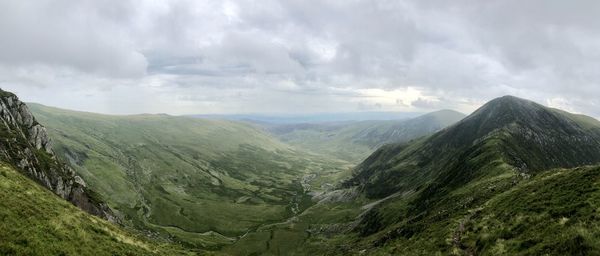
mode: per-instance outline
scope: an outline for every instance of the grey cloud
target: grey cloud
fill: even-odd
[[[146,59],[125,38],[125,32],[119,28],[119,23],[123,20],[113,20],[114,17],[119,17],[123,15],[119,7],[109,8],[93,5],[95,2],[81,1],[76,2],[68,1],[38,1],[34,2],[20,1],[1,1],[0,6],[0,52],[0,62],[7,65],[19,65],[23,66],[45,64],[51,66],[63,66],[111,77],[140,76],[144,74],[146,66]]]
[[[0,74],[4,74],[3,81],[26,93],[32,93],[26,86],[44,86],[59,91],[78,89],[84,91],[113,90],[122,93],[144,91],[149,99],[164,99],[163,112],[232,112],[250,109],[257,112],[270,110],[295,111],[374,109],[410,111],[438,108],[454,108],[466,112],[497,96],[512,94],[554,104],[559,103],[573,110],[599,116],[598,102],[600,75],[600,37],[600,2],[588,0],[573,2],[554,0],[517,1],[513,0],[495,2],[470,0],[446,1],[417,0],[395,1],[324,1],[278,0],[202,1],[183,0],[160,2],[135,0],[111,2],[44,0],[35,3],[7,1],[0,4]],[[415,87],[420,93],[398,101],[392,93],[383,101],[364,94],[364,89],[402,90]],[[135,110],[123,101],[121,108]],[[109,93],[96,93],[97,97],[109,97]],[[105,109],[103,103],[96,103],[96,108]],[[434,103],[424,99],[438,99]]]
[[[435,101],[425,99],[421,98],[418,98],[418,99],[412,102],[411,105],[416,107],[419,108],[430,109],[434,109],[438,107],[438,103]]]

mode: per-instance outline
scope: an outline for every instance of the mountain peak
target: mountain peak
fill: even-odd
[[[514,96],[512,95],[506,95],[499,97],[492,100],[490,102],[498,101],[513,102],[532,102],[532,101]]]
[[[461,126],[463,130],[465,129],[473,133],[471,137],[475,138],[480,137],[496,129],[513,124],[519,123],[531,127],[541,127],[552,128],[553,124],[562,123],[566,120],[549,108],[529,100],[516,97],[511,95],[507,95],[492,100],[488,102],[457,124],[457,126]]]
[[[529,100],[517,97],[510,95],[499,97],[492,100],[483,105],[482,107],[473,113],[474,114],[491,111],[497,113],[504,111],[512,111],[518,113],[524,111],[528,109],[531,110],[536,109],[538,110],[546,108],[546,107]]]

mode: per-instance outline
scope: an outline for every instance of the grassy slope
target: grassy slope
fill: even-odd
[[[32,111],[38,120],[45,125],[54,141],[57,152],[73,165],[92,187],[105,196],[109,204],[127,216],[133,225],[169,234],[192,246],[217,247],[234,242],[240,236],[264,224],[282,221],[294,215],[297,208],[308,207],[300,181],[305,177],[315,177],[308,180],[313,190],[329,186],[349,169],[347,163],[329,158],[308,154],[285,145],[253,126],[237,122],[208,120],[160,115],[111,116],[69,111],[30,104]]]
[[[270,127],[269,130],[285,142],[322,154],[326,154],[355,163],[360,162],[380,146],[390,143],[406,142],[435,132],[456,122],[465,117],[462,113],[449,110],[442,110],[406,120],[381,120],[337,123],[311,124],[292,124]]]
[[[492,161],[489,165],[482,167],[482,171],[497,173],[476,179],[461,188],[450,191],[440,199],[424,200],[423,192],[410,194],[390,200],[376,207],[374,212],[360,223],[355,233],[337,235],[322,242],[320,252],[328,252],[332,255],[341,254],[361,254],[361,251],[373,255],[600,255],[600,249],[597,245],[600,234],[600,190],[600,167],[583,167],[572,169],[559,169],[540,172],[530,178],[519,175],[513,167],[499,161]],[[418,210],[422,204],[427,204],[426,211]],[[369,227],[375,232],[369,234]]]
[[[0,255],[178,255],[189,254],[173,245],[150,241],[142,237],[123,230],[101,219],[88,214],[70,204],[21,174],[6,164],[0,163]]]
[[[393,255],[401,253],[415,255],[449,254],[460,255],[600,255],[599,241],[600,233],[600,219],[598,211],[600,204],[600,167],[580,167],[573,169],[563,169],[551,170],[522,181],[515,186],[507,176],[483,181],[480,187],[475,185],[448,196],[452,200],[456,200],[454,210],[449,202],[439,205],[431,211],[437,211],[437,218],[425,218],[419,222],[415,222],[411,225],[396,225],[396,229],[388,229],[381,237],[394,235],[394,239],[386,240],[370,240],[371,244],[379,242],[379,246],[368,249],[371,255]],[[460,207],[470,205],[468,200],[487,198],[476,207]],[[403,206],[399,201],[385,206],[389,208]],[[457,212],[442,214],[444,207],[447,211],[451,209]],[[488,193],[482,198],[474,193]],[[491,185],[497,185],[492,190]]]
[[[348,229],[350,223],[362,212],[361,206],[367,203],[362,197],[348,202],[339,202],[321,203],[311,206],[300,215],[286,222],[260,228],[257,232],[251,233],[236,243],[224,248],[223,252],[235,255],[344,255],[348,251],[341,250],[337,247],[348,248],[355,248],[357,235],[351,233],[343,235]]]
[[[471,250],[477,252],[487,252],[508,255],[522,254],[539,255],[543,254],[560,255],[600,255],[600,167],[582,167],[574,169],[566,169],[552,170],[520,184],[514,188],[496,196],[487,202],[483,209],[478,209],[469,220],[464,222],[464,233],[461,237],[461,243]]]

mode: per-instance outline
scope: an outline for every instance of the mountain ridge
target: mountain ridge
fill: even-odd
[[[417,148],[414,144],[406,149],[410,151],[400,152],[400,156],[392,156],[387,160],[386,165],[394,165],[390,161],[402,162],[402,155],[406,157],[416,156],[417,166],[431,165],[430,160],[438,156],[446,156],[449,152],[465,150],[477,144],[483,145],[487,140],[494,139],[506,148],[498,151],[499,157],[503,158],[525,172],[560,167],[572,167],[582,164],[590,164],[600,161],[600,152],[592,150],[600,146],[600,134],[595,130],[589,130],[564,114],[530,101],[511,96],[506,96],[491,101],[480,108],[462,120],[419,142]],[[357,167],[358,177],[365,177],[370,175],[360,175],[361,170],[370,163],[379,162],[372,158]],[[560,150],[561,145],[567,145],[572,143],[579,145],[572,150]],[[405,151],[397,149],[407,147],[403,145],[392,145],[384,149],[396,147],[395,151]],[[522,156],[536,154],[536,158],[522,159]],[[552,148],[545,147],[554,142],[557,146]],[[382,155],[377,151],[373,156]],[[523,148],[527,148],[527,152],[523,152]],[[544,161],[546,156],[550,161]],[[443,159],[447,162],[452,159]],[[416,151],[424,151],[426,154]],[[478,150],[474,148],[469,150]],[[594,159],[589,161],[585,159]]]

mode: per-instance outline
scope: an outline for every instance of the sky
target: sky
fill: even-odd
[[[327,1],[285,0],[235,1],[219,0],[161,1],[139,0],[92,1],[43,0],[35,1],[0,1],[0,88],[16,93],[22,100],[70,109],[115,114],[152,113],[187,114],[367,112],[380,111],[425,112],[450,108],[467,114],[489,100],[508,94],[533,100],[549,106],[600,118],[600,1],[528,0],[479,1],[471,0],[358,1],[354,0]]]

